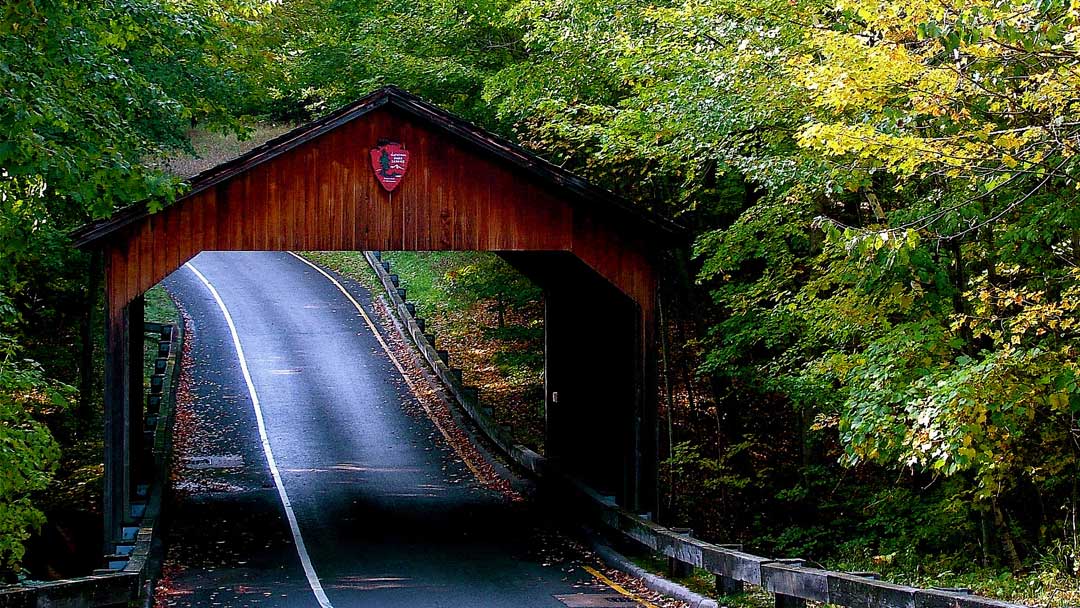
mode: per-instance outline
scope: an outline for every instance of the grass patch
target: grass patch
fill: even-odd
[[[492,408],[495,420],[510,427],[515,441],[542,453],[544,438],[542,301],[536,288],[516,289],[524,279],[493,254],[474,252],[382,252],[382,259],[390,264],[392,273],[397,274],[410,302],[416,306],[418,316],[425,319],[428,330],[436,334],[436,344],[450,353],[451,364],[462,370],[464,383],[479,388],[481,401]],[[375,293],[381,292],[382,286],[361,252],[304,252],[304,257],[357,281]],[[527,294],[526,298],[506,299],[499,287],[514,285],[515,294]],[[479,286],[489,291],[482,293],[472,286]],[[464,277],[472,282],[453,282]]]
[[[145,306],[144,313],[144,317],[147,322],[167,324],[175,324],[179,322],[179,313],[172,299],[162,285],[158,284],[147,291],[144,295]]]
[[[492,408],[495,421],[510,428],[513,440],[541,453],[544,448],[543,340],[543,312],[541,292],[494,254],[482,252],[383,252],[383,259],[391,263],[391,271],[399,276],[401,285],[436,338],[437,345],[450,353],[451,366],[461,368],[465,384],[478,387],[482,404]]]
[[[416,304],[418,316],[433,320],[448,312],[461,309],[466,305],[457,298],[451,297],[445,288],[444,281],[445,274],[461,263],[461,254],[450,252],[383,252],[383,260],[390,262],[392,273],[399,275],[403,286],[407,288],[407,299]]]
[[[295,125],[289,124],[259,123],[252,127],[246,138],[240,139],[233,135],[225,135],[203,129],[190,130],[188,134],[195,154],[175,153],[150,164],[177,177],[186,178],[240,156],[258,146],[293,129]]]
[[[671,577],[668,573],[668,558],[652,554],[637,556],[631,556],[629,559],[644,570],[673,581],[705,597],[717,599],[721,605],[731,608],[773,608],[775,604],[773,596],[760,587],[747,585],[745,593],[725,596],[721,596],[716,593],[715,576],[706,570],[699,568],[694,568],[689,576],[681,577]]]
[[[144,293],[144,321],[163,324],[179,325],[180,320],[179,312],[175,304],[163,286],[159,283]],[[143,367],[144,387],[149,387],[154,363],[157,358],[158,340],[156,336],[144,336],[144,348]]]
[[[375,293],[382,289],[380,282],[364,256],[363,252],[353,251],[311,251],[307,252],[300,252],[301,256],[315,263],[331,269],[344,276],[358,282],[365,288]]]
[[[901,564],[884,563],[880,560],[858,558],[832,561],[825,563],[827,569],[846,571],[877,571],[888,582],[923,588],[968,588],[978,595],[1008,601],[1033,605],[1057,607],[1075,606],[1080,605],[1080,579],[1055,565],[1054,556],[1046,555],[1042,564],[1028,572],[1015,573],[999,568],[986,568],[973,565],[976,558],[972,557],[972,565],[962,571],[936,566],[928,556],[925,560],[911,560]]]

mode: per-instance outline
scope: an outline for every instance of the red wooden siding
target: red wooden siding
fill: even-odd
[[[571,251],[639,304],[646,319],[652,318],[655,280],[649,233],[600,209],[560,197],[554,187],[389,107],[377,109],[212,187],[185,198],[157,214],[143,217],[106,238],[110,314],[119,315],[121,308],[202,250],[434,250]],[[381,137],[402,142],[410,152],[409,172],[392,196],[380,188],[370,166],[369,151]]]

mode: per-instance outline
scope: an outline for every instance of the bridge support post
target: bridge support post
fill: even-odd
[[[128,351],[128,387],[126,408],[128,419],[128,433],[129,467],[131,472],[129,476],[128,496],[134,496],[137,483],[144,483],[149,469],[144,452],[143,425],[144,416],[143,405],[145,401],[144,362],[145,338],[144,334],[145,304],[144,296],[140,295],[132,300],[128,307],[127,321]],[[125,510],[125,522],[130,518],[130,510]]]
[[[649,363],[640,311],[627,297],[605,284],[592,284],[585,289],[576,281],[574,290],[552,286],[545,293],[545,371],[547,455],[565,471],[578,477],[603,494],[614,495],[621,505],[636,512],[655,512],[655,402],[649,398]]]
[[[791,596],[780,593],[774,593],[775,604],[775,608],[806,608],[807,604],[806,600],[799,597]],[[801,559],[796,558],[792,559],[780,559],[775,561],[780,563],[797,567],[802,567],[805,561]]]
[[[622,291],[579,258],[565,252],[500,252],[500,256],[544,289],[546,454],[551,464],[581,479],[603,495],[614,496],[620,505],[637,513],[657,514],[657,362],[655,305],[651,297],[655,282],[651,273],[644,279],[639,301]]]
[[[743,582],[739,580],[723,575],[715,575],[715,585],[716,593],[721,596],[729,596],[740,595],[745,592],[745,587]]]
[[[652,513],[655,522],[659,516],[658,477],[659,438],[657,389],[659,380],[658,375],[656,347],[657,343],[657,328],[655,315],[652,310],[635,310],[635,341],[633,347],[633,354],[635,362],[635,388],[634,471],[635,475],[633,495],[636,501],[634,511]]]
[[[122,528],[127,519],[131,484],[130,465],[130,419],[129,402],[131,394],[131,340],[129,320],[130,306],[114,307],[107,300],[107,311],[105,317],[105,380],[104,411],[104,486],[103,490],[104,542],[106,552],[112,552],[116,544],[121,540]]]

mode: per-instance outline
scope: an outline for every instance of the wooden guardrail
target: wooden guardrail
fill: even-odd
[[[520,465],[537,475],[542,473],[541,468],[544,464],[543,457],[529,449],[514,443],[508,430],[499,426],[488,413],[481,407],[478,390],[462,383],[460,370],[450,367],[445,351],[441,351],[435,347],[433,334],[425,335],[426,327],[416,316],[414,306],[402,298],[406,290],[400,287],[398,277],[389,272],[389,263],[382,261],[379,252],[364,252],[365,258],[374,270],[385,290],[388,299],[408,336],[419,351],[421,356],[453,396],[455,400],[470,418],[497,447]]]
[[[403,299],[406,292],[378,252],[365,252],[365,257],[379,278],[405,330],[429,365],[480,430],[506,455],[528,471],[560,485],[583,500],[594,518],[610,529],[678,562],[705,570],[716,576],[717,588],[721,594],[738,593],[748,584],[761,587],[775,596],[777,608],[800,608],[810,601],[853,608],[1027,608],[1022,605],[974,595],[960,590],[919,588],[880,581],[871,573],[845,573],[805,567],[801,560],[768,558],[745,552],[736,546],[712,544],[662,526],[618,506],[610,497],[602,496],[578,480],[553,469],[544,457],[523,446],[514,443],[507,430],[499,426],[481,405],[477,391],[462,385],[459,373],[451,368],[417,319],[414,306]]]

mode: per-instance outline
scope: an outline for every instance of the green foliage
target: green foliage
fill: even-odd
[[[16,572],[25,551],[24,544],[32,532],[44,524],[44,514],[32,503],[32,493],[46,489],[57,467],[60,455],[59,447],[41,418],[51,410],[65,407],[74,392],[70,387],[47,379],[40,365],[20,357],[19,349],[12,338],[0,332],[0,572]]]
[[[116,209],[149,200],[152,209],[168,203],[180,189],[176,180],[153,167],[151,162],[167,151],[187,148],[187,131],[194,123],[241,134],[238,116],[242,103],[256,93],[236,70],[230,35],[240,32],[260,10],[256,1],[174,0],[108,0],[96,3],[65,0],[12,0],[0,8],[0,295],[0,357],[0,407],[4,418],[0,438],[6,486],[0,489],[0,557],[6,570],[18,570],[28,532],[41,524],[43,515],[30,493],[44,488],[56,467],[57,445],[41,421],[46,413],[57,437],[68,447],[93,433],[78,427],[95,421],[96,395],[82,395],[83,411],[54,416],[58,399],[69,400],[71,389],[58,380],[74,381],[80,344],[85,353],[93,347],[92,333],[80,337],[80,324],[90,327],[89,311],[98,304],[100,280],[88,256],[71,249],[67,233],[90,220],[110,216]],[[71,488],[57,488],[50,496],[62,495]]]
[[[507,308],[519,308],[541,299],[541,290],[530,282],[525,277],[514,271],[501,259],[493,255],[476,257],[471,263],[450,270],[444,275],[448,292],[461,298],[468,303],[483,300],[492,301],[497,313],[498,328],[505,328]]]
[[[1061,524],[1078,506],[1071,482],[1080,472],[1076,351],[1080,219],[1075,192],[1077,11],[1071,3],[970,3],[901,5],[883,0],[692,2],[562,0],[462,3],[453,0],[422,5],[293,3],[272,16],[297,58],[286,61],[283,93],[315,111],[391,80],[478,120],[652,209],[680,218],[693,232],[697,291],[683,313],[702,329],[697,374],[675,390],[676,398],[703,384],[672,417],[672,446],[665,469],[672,517],[717,532],[722,524],[753,530],[768,546],[827,554],[830,525],[891,555],[903,544],[948,553],[936,537],[1017,566],[1016,555],[1035,562],[1050,530],[1067,530],[1058,541],[1074,547],[1078,532]],[[497,267],[447,275],[449,289],[498,302],[518,292],[499,281]],[[1019,506],[1030,492],[1063,509],[1026,517]],[[842,498],[815,503],[812,494],[837,487]],[[761,511],[753,522],[731,515],[737,508]],[[422,301],[430,288],[421,280],[408,288]],[[920,494],[913,489],[930,484],[942,489]],[[855,478],[868,489],[848,492]],[[761,534],[782,525],[784,536]]]
[[[261,20],[258,34],[244,44],[263,57],[253,73],[271,97],[270,114],[287,119],[329,111],[386,84],[395,84],[461,113],[477,119],[478,92],[486,75],[520,52],[520,36],[501,16],[514,3],[509,0],[435,0],[421,3],[387,0],[360,3],[340,1],[298,0],[277,5],[267,19]]]

